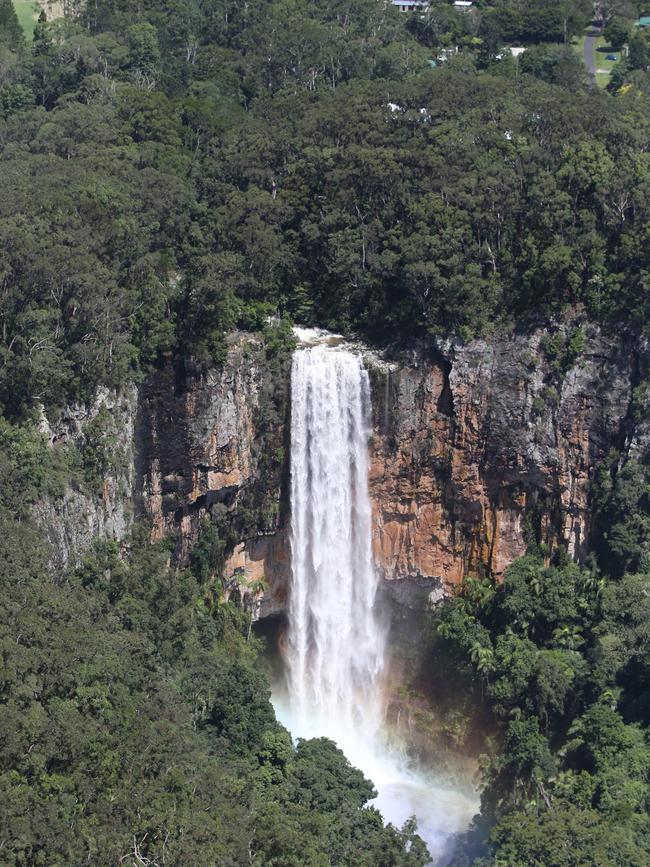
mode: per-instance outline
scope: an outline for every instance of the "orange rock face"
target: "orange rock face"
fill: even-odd
[[[552,547],[562,542],[577,562],[585,558],[591,526],[590,484],[596,467],[620,438],[631,395],[632,359],[619,344],[594,330],[586,335],[586,349],[561,373],[543,350],[543,334],[447,347],[435,356],[415,355],[374,371],[375,417],[370,484],[375,516],[374,547],[376,561],[384,579],[437,578],[446,586],[457,584],[468,574],[491,574],[499,579],[513,560],[525,553],[530,536]]]
[[[371,439],[370,489],[374,513],[373,545],[377,567],[386,581],[442,589],[457,585],[468,574],[490,574],[498,579],[534,538],[552,548],[561,542],[578,562],[586,556],[591,528],[591,483],[596,468],[612,448],[627,449],[636,434],[629,429],[629,410],[634,378],[634,353],[621,338],[603,336],[597,329],[585,327],[584,347],[575,358],[552,357],[544,348],[545,332],[462,344],[444,344],[394,355],[363,352],[371,376],[374,424]],[[264,580],[267,587],[260,607],[261,616],[284,609],[290,573],[287,490],[288,451],[270,475],[263,467],[264,452],[283,452],[287,413],[274,416],[271,444],[260,447],[260,405],[264,388],[288,388],[289,382],[266,383],[264,369],[256,361],[261,345],[242,335],[232,339],[228,360],[222,369],[178,383],[162,372],[141,399],[140,452],[142,505],[151,522],[153,539],[178,532],[176,562],[186,564],[204,518],[228,521],[231,548],[225,552],[224,577],[238,571],[244,584]],[[259,510],[260,497],[275,506],[263,529],[244,524],[239,517],[254,505]],[[561,345],[568,345],[576,325],[560,327]]]

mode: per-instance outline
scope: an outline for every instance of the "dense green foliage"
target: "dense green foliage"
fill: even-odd
[[[425,860],[421,843],[408,826],[403,833],[384,827],[379,812],[363,806],[375,791],[329,740],[301,742],[294,748],[287,732],[276,722],[255,644],[246,641],[246,615],[231,603],[209,604],[210,590],[190,573],[170,570],[165,549],[145,546],[137,534],[125,560],[115,544],[104,543],[66,580],[54,584],[46,569],[46,548],[33,530],[4,516],[0,530],[0,644],[4,668],[0,682],[0,863],[10,865],[115,864],[126,858],[130,863],[294,865],[421,865]]]
[[[566,565],[545,565],[542,551],[536,549],[510,567],[501,586],[477,579],[468,581],[460,595],[442,608],[436,619],[436,629],[453,664],[473,678],[476,701],[491,712],[498,740],[484,768],[486,782],[480,815],[454,862],[457,867],[507,864],[511,867],[568,867],[572,865],[646,865],[650,860],[650,575],[644,553],[647,547],[647,524],[650,514],[643,468],[631,462],[618,472],[603,498],[601,564],[610,571]]]
[[[0,46],[11,50],[20,51],[23,47],[23,34],[11,0],[0,0]]]
[[[314,0],[241,4],[227,0],[124,3],[82,4],[76,18],[38,24],[32,45],[24,46],[5,3],[0,18],[0,147],[5,184],[0,210],[0,402],[12,417],[28,413],[36,400],[54,405],[88,393],[97,382],[120,383],[165,358],[221,361],[225,332],[235,326],[258,329],[270,314],[392,341],[406,335],[455,331],[464,337],[582,305],[597,319],[630,318],[639,325],[647,320],[649,169],[645,142],[650,132],[650,108],[637,90],[613,97],[589,90],[576,51],[556,44],[581,31],[591,4],[554,0],[532,4],[506,0],[462,14],[443,2],[433,2],[423,17],[402,14],[380,0],[344,4]],[[517,64],[503,47],[505,40],[535,43]]]

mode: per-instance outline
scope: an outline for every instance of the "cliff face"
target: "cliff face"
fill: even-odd
[[[634,389],[646,364],[645,352],[589,327],[582,331],[566,326],[551,339],[544,333],[462,345],[445,344],[434,355],[414,351],[399,363],[375,373],[375,429],[372,444],[371,488],[375,514],[375,559],[385,579],[440,579],[442,585],[459,583],[465,574],[481,572],[501,576],[510,563],[525,552],[528,537],[553,545],[563,541],[574,559],[581,562],[586,555],[591,529],[590,485],[596,467],[612,449],[644,448],[645,434],[633,428],[630,410]]]
[[[133,387],[120,394],[101,388],[91,404],[69,407],[55,420],[42,419],[41,429],[52,449],[62,450],[69,462],[69,480],[60,496],[44,498],[33,505],[32,516],[51,544],[51,569],[56,574],[77,563],[96,539],[124,540],[135,516],[148,520],[152,542],[168,537],[174,540],[173,561],[181,568],[189,565],[192,550],[207,524],[214,528],[207,568],[223,572],[229,594],[237,589],[258,618],[283,609],[288,579],[288,545],[286,539],[282,486],[286,466],[284,441],[289,381],[287,359],[269,358],[262,343],[249,335],[235,334],[230,337],[227,357],[222,367],[206,372],[190,368],[182,373],[167,366],[148,378],[139,388]],[[246,585],[263,579],[266,591],[249,592]]]
[[[40,427],[51,448],[65,449],[83,458],[84,451],[101,443],[106,447],[106,460],[100,477],[78,480],[72,474],[60,497],[43,499],[33,506],[34,521],[42,528],[51,546],[51,568],[56,573],[75,563],[96,538],[120,540],[126,535],[134,517],[133,500],[135,492],[135,434],[138,393],[134,386],[119,394],[104,388],[99,389],[92,403],[68,407],[55,422],[51,423],[43,416]]]
[[[576,561],[585,558],[592,526],[590,487],[596,467],[613,449],[643,453],[650,442],[650,429],[634,406],[646,401],[647,348],[592,329],[566,325],[550,337],[544,332],[495,340],[414,348],[406,354],[379,354],[361,349],[371,376],[373,395],[370,486],[374,512],[374,550],[377,567],[390,588],[407,602],[414,587],[440,592],[472,572],[500,576],[533,537],[552,546],[563,541]],[[274,613],[284,608],[289,575],[287,495],[289,360],[270,362],[261,343],[250,336],[233,335],[225,365],[208,373],[161,371],[124,397],[100,395],[97,404],[109,408],[114,422],[116,463],[99,499],[69,488],[62,501],[37,504],[36,513],[64,564],[76,558],[95,535],[122,538],[134,511],[149,518],[153,540],[175,534],[175,561],[183,567],[207,522],[216,530],[217,554],[226,580],[246,594],[246,584],[264,579],[266,591],[249,593],[246,599],[257,617]],[[85,426],[98,407],[67,413],[51,438],[83,439]]]
[[[152,524],[152,540],[157,541],[173,530],[180,530],[177,556],[184,562],[197,535],[201,519],[210,511],[231,505],[242,487],[250,480],[253,469],[252,449],[255,437],[253,414],[257,404],[259,388],[258,368],[240,346],[234,346],[223,368],[201,376],[177,378],[170,367],[152,377],[142,388],[139,425],[140,487],[143,510]]]
[[[284,469],[284,420],[289,382],[286,364],[269,365],[263,345],[249,336],[232,335],[227,359],[222,367],[203,374],[191,371],[178,378],[170,367],[151,377],[141,390],[138,430],[138,487],[141,510],[151,523],[153,542],[173,533],[177,534],[174,558],[179,567],[189,564],[192,549],[207,522],[214,524],[218,538],[215,562],[225,558],[223,573],[231,588],[245,591],[245,584],[263,580],[267,586],[266,592],[247,599],[256,616],[264,616],[283,608],[288,576],[281,489]]]

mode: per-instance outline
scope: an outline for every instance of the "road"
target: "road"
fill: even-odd
[[[592,25],[588,32],[584,42],[584,61],[589,75],[595,77],[597,71],[596,60],[596,42],[602,31],[600,27]]]

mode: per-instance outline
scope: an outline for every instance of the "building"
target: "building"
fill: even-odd
[[[423,10],[428,6],[428,0],[392,0],[392,4],[400,11],[405,12],[413,12]]]
[[[454,8],[459,11],[469,11],[473,5],[472,0],[456,0],[453,4]]]
[[[650,27],[650,16],[645,16],[647,17],[640,17],[636,23],[635,21],[635,25],[639,27]]]

